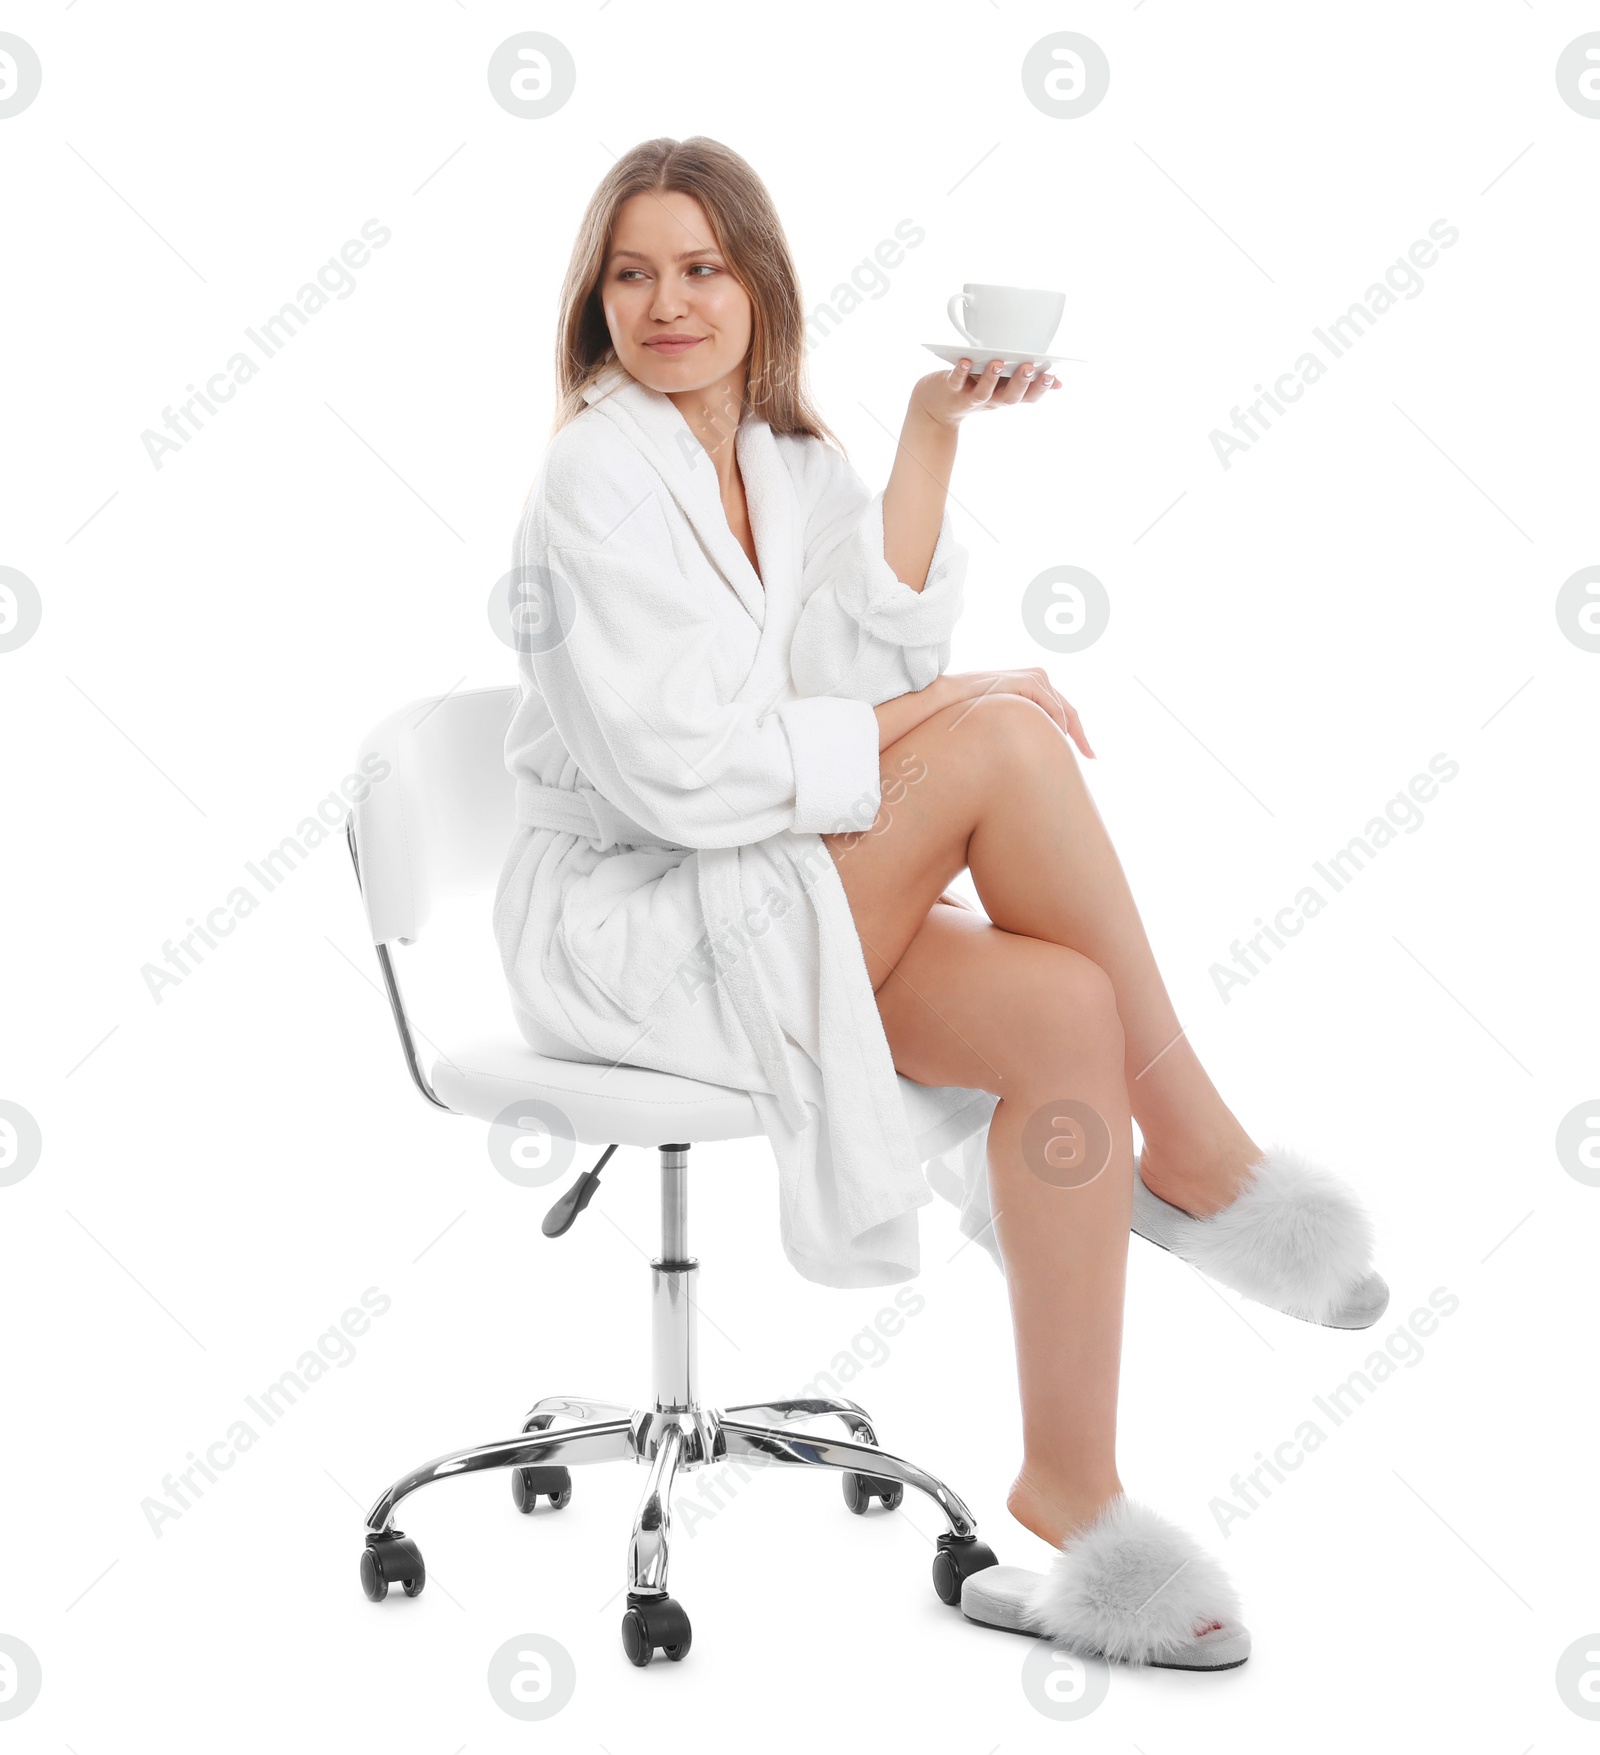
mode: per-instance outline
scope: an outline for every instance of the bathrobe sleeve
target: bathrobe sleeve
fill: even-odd
[[[846,696],[876,704],[925,687],[946,669],[950,659],[952,631],[962,609],[968,550],[956,540],[946,512],[925,581],[920,592],[898,578],[884,556],[883,492],[873,495],[848,461],[826,442],[805,436],[787,441],[799,446],[797,484],[806,515],[803,586],[804,606],[791,648],[791,667],[797,688],[806,694]]]
[[[880,804],[879,729],[871,705],[859,698],[797,698],[765,709],[752,702],[721,698],[715,659],[719,630],[710,609],[687,585],[677,561],[664,497],[648,471],[619,468],[611,456],[600,469],[577,448],[552,462],[518,533],[519,564],[533,577],[541,565],[552,575],[553,629],[526,658],[557,729],[587,781],[632,819],[670,842],[697,848],[751,845],[781,831],[842,832],[871,826]]]

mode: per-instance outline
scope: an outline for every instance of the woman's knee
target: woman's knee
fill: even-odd
[[[984,779],[1014,777],[1020,769],[1038,762],[1072,760],[1070,741],[1045,709],[1028,697],[1012,693],[990,693],[943,709],[929,721],[949,733],[950,749],[963,755]]]
[[[1016,1073],[1022,1077],[1055,1076],[1064,1062],[1081,1064],[1088,1059],[1119,1067],[1124,1059],[1125,1035],[1112,980],[1102,966],[1072,948],[1037,940],[1037,949],[1029,954],[1027,974],[1016,997]]]

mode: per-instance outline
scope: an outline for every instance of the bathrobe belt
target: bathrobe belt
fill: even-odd
[[[681,844],[665,840],[631,819],[593,787],[583,783],[572,789],[538,783],[521,776],[516,782],[515,809],[519,825],[569,832],[594,841],[601,851],[614,846],[647,846],[678,849]]]

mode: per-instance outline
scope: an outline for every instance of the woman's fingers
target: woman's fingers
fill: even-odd
[[[1038,402],[1052,389],[1061,388],[1061,378],[1040,370],[1034,362],[1023,362],[1007,376],[1002,375],[1003,361],[991,358],[979,368],[974,365],[975,356],[965,355],[943,374],[932,374],[926,382],[937,385],[941,397],[949,396],[952,413],[956,418],[980,408]],[[1025,376],[1024,367],[1031,368],[1031,372]]]
[[[1096,753],[1090,745],[1076,709],[1057,691],[1043,667],[1013,671],[982,671],[970,673],[947,673],[945,682],[961,684],[960,700],[996,693],[1011,693],[1023,696],[1041,707],[1086,756],[1094,758]]]
[[[1007,404],[1013,404],[1021,401],[1032,386],[1038,375],[1036,365],[1028,360],[1019,363],[1012,371],[1001,393],[996,399]]]
[[[993,400],[996,389],[1002,382],[1000,373],[1003,362],[995,358],[989,362],[982,371],[976,374],[969,382],[966,393],[972,406],[981,406]]]
[[[1003,399],[1007,402],[1021,402],[1032,403],[1042,400],[1050,388],[1059,384],[1059,379],[1041,369],[1036,362],[1024,361],[1018,365],[1011,375],[1008,392]]]
[[[1065,733],[1086,756],[1093,757],[1094,753],[1088,742],[1077,711],[1054,686],[1044,669],[1038,669],[1028,673],[1039,679],[1041,686],[1049,694],[1052,714]]]
[[[1049,390],[1060,387],[1060,378],[1044,372],[1033,361],[1023,361],[1007,375],[1003,375],[1003,360],[991,359],[980,369],[975,368],[973,358],[965,355],[952,368],[944,383],[955,391],[963,404],[963,412],[990,406],[1008,406],[1023,402],[1032,403],[1042,400]]]
[[[1076,709],[1063,700],[1066,711],[1068,734],[1087,757],[1095,758],[1095,753],[1089,743]]]
[[[1048,390],[1059,385],[1060,379],[1041,370],[1035,361],[1023,361],[1018,364],[1006,378],[997,379],[998,386],[990,397],[984,399],[994,405],[1012,405],[1024,402],[1032,403],[1043,399]]]
[[[1062,730],[1070,735],[1065,704],[1042,672],[1034,671],[1026,674],[1029,680],[1026,691],[1031,698],[1046,711]]]

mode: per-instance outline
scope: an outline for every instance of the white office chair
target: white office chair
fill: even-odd
[[[504,1125],[510,1110],[520,1129],[606,1147],[598,1161],[552,1204],[541,1227],[547,1237],[563,1235],[593,1196],[601,1170],[619,1144],[659,1146],[662,1252],[652,1263],[652,1399],[642,1410],[583,1396],[550,1396],[534,1404],[518,1434],[436,1458],[393,1483],[369,1512],[360,1570],[363,1589],[376,1602],[394,1582],[415,1597],[426,1580],[421,1552],[392,1522],[401,1500],[431,1482],[489,1468],[509,1468],[516,1507],[529,1512],[543,1495],[558,1509],[571,1499],[569,1464],[621,1460],[645,1463],[650,1471],[629,1544],[624,1646],[632,1663],[647,1665],[658,1647],[676,1661],[690,1650],[691,1623],[667,1590],[671,1494],[676,1473],[739,1456],[842,1471],[846,1505],[863,1514],[875,1498],[893,1510],[909,1484],[935,1501],[950,1527],[938,1540],[932,1575],[941,1600],[956,1606],[964,1577],[996,1563],[965,1504],[941,1482],[911,1463],[880,1450],[867,1411],[841,1398],[788,1398],[721,1409],[698,1400],[695,1310],[697,1263],[687,1252],[686,1201],[690,1142],[752,1138],[764,1132],[748,1094],[649,1069],[553,1059],[533,1051],[510,1021],[497,1036],[447,1045],[425,1072],[398,984],[393,947],[418,941],[436,904],[465,892],[492,893],[515,830],[513,780],[504,763],[504,742],[518,690],[483,689],[414,702],[384,721],[363,741],[361,758],[382,757],[388,772],[350,812],[346,829],[370,928],[409,1073],[424,1097],[439,1108]],[[840,1419],[849,1440],[783,1429],[824,1414]],[[482,939],[485,957],[497,955],[486,909]]]

